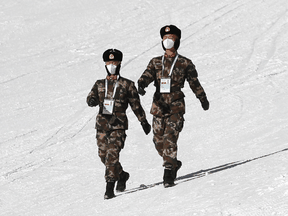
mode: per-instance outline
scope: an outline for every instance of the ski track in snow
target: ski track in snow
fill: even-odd
[[[123,215],[222,215],[227,216],[288,215],[288,204],[287,135],[288,123],[287,106],[288,7],[286,0],[263,1],[259,0],[252,1],[225,0],[220,2],[198,1],[182,1],[176,4],[172,1],[128,1],[124,3],[114,0],[105,3],[86,0],[81,2],[64,0],[56,2],[45,0],[37,3],[27,0],[0,4],[1,57],[2,71],[0,77],[1,102],[0,177],[0,216],[59,215],[110,215],[114,214]],[[120,162],[130,175],[126,191],[117,194],[115,199],[104,200],[105,185],[104,178],[104,167],[97,155],[94,124],[97,109],[87,107],[85,99],[95,80],[104,77],[102,54],[104,50],[113,47],[120,49],[124,54],[122,70],[126,77],[136,82],[152,57],[163,54],[158,30],[165,24],[175,24],[183,30],[179,53],[192,59],[199,73],[199,78],[211,102],[210,111],[204,112],[186,83],[184,90],[186,98],[185,126],[180,136],[178,157],[183,163],[174,187],[164,189],[162,182],[163,171],[161,158],[157,154],[152,141],[152,134],[145,136],[138,121],[129,107],[127,111],[129,126],[125,147],[121,153]],[[149,112],[154,88],[150,85],[145,96],[140,98],[150,123],[152,118]]]

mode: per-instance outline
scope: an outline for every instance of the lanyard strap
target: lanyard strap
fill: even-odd
[[[172,73],[176,62],[178,58],[178,54],[177,54],[173,62],[168,76],[171,76]],[[162,57],[162,76],[163,78],[164,68],[164,54]]]
[[[108,81],[109,80],[105,79],[105,99],[107,97],[108,89]],[[118,86],[118,81],[117,79],[113,92],[112,98],[113,100],[116,93],[116,90]]]

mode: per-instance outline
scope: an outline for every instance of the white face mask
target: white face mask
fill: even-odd
[[[174,41],[173,40],[168,38],[169,39],[165,39],[163,42],[163,44],[166,49],[170,49],[173,48],[174,44]]]
[[[109,72],[113,75],[115,74],[117,66],[112,64],[108,64],[110,65],[106,65],[107,68]]]

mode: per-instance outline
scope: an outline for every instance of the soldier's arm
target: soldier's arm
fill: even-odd
[[[94,107],[92,106],[97,106],[99,103],[99,98],[98,93],[97,82],[96,82],[91,90],[88,95],[86,101],[89,106]]]
[[[136,88],[133,81],[129,87],[129,96],[128,100],[131,107],[134,113],[137,117],[146,135],[148,135],[149,134],[151,130],[151,126],[148,122],[146,118],[145,112],[142,106],[141,105],[139,96]]]
[[[140,123],[146,120],[146,117],[145,112],[140,102],[140,99],[136,88],[133,82],[132,81],[129,87],[128,94],[128,101],[131,107],[131,108],[138,119]]]
[[[153,58],[149,63],[146,69],[143,73],[141,77],[139,78],[138,82],[138,86],[143,88],[143,89],[147,87],[149,84],[155,80],[156,72],[155,73],[155,68]]]
[[[191,62],[190,62],[187,67],[186,70],[186,75],[188,83],[189,83],[190,87],[197,98],[201,101],[205,98],[206,98],[206,94],[198,79],[198,74],[194,64]]]

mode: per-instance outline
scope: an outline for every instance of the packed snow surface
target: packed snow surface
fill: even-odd
[[[248,216],[288,216],[288,114],[287,110],[288,92],[288,0],[223,0],[219,1],[203,0],[183,0],[179,1],[165,0],[112,0],[108,1],[92,0],[40,0],[2,1],[0,3],[0,75],[0,92],[1,96],[0,111],[0,216],[72,216],[119,215],[124,216],[147,215]],[[105,50],[111,48],[120,49],[124,55],[121,72],[123,76],[136,82],[143,72],[151,58],[163,54],[159,30],[165,24],[174,24],[183,31],[179,53],[191,59],[196,66],[200,81],[206,92],[210,103],[210,109],[205,112],[186,82],[184,89],[186,103],[185,126],[179,138],[178,158],[183,162],[175,187],[164,188],[162,184],[163,169],[162,160],[157,153],[152,142],[152,133],[146,136],[131,109],[127,110],[129,125],[125,147],[121,152],[120,160],[124,168],[131,175],[125,192],[116,193],[117,197],[110,200],[104,200],[105,187],[104,166],[99,159],[95,136],[95,117],[99,109],[87,107],[86,97],[95,81],[106,76],[102,55]],[[155,87],[151,84],[141,100],[150,124],[153,118],[149,112]]]

